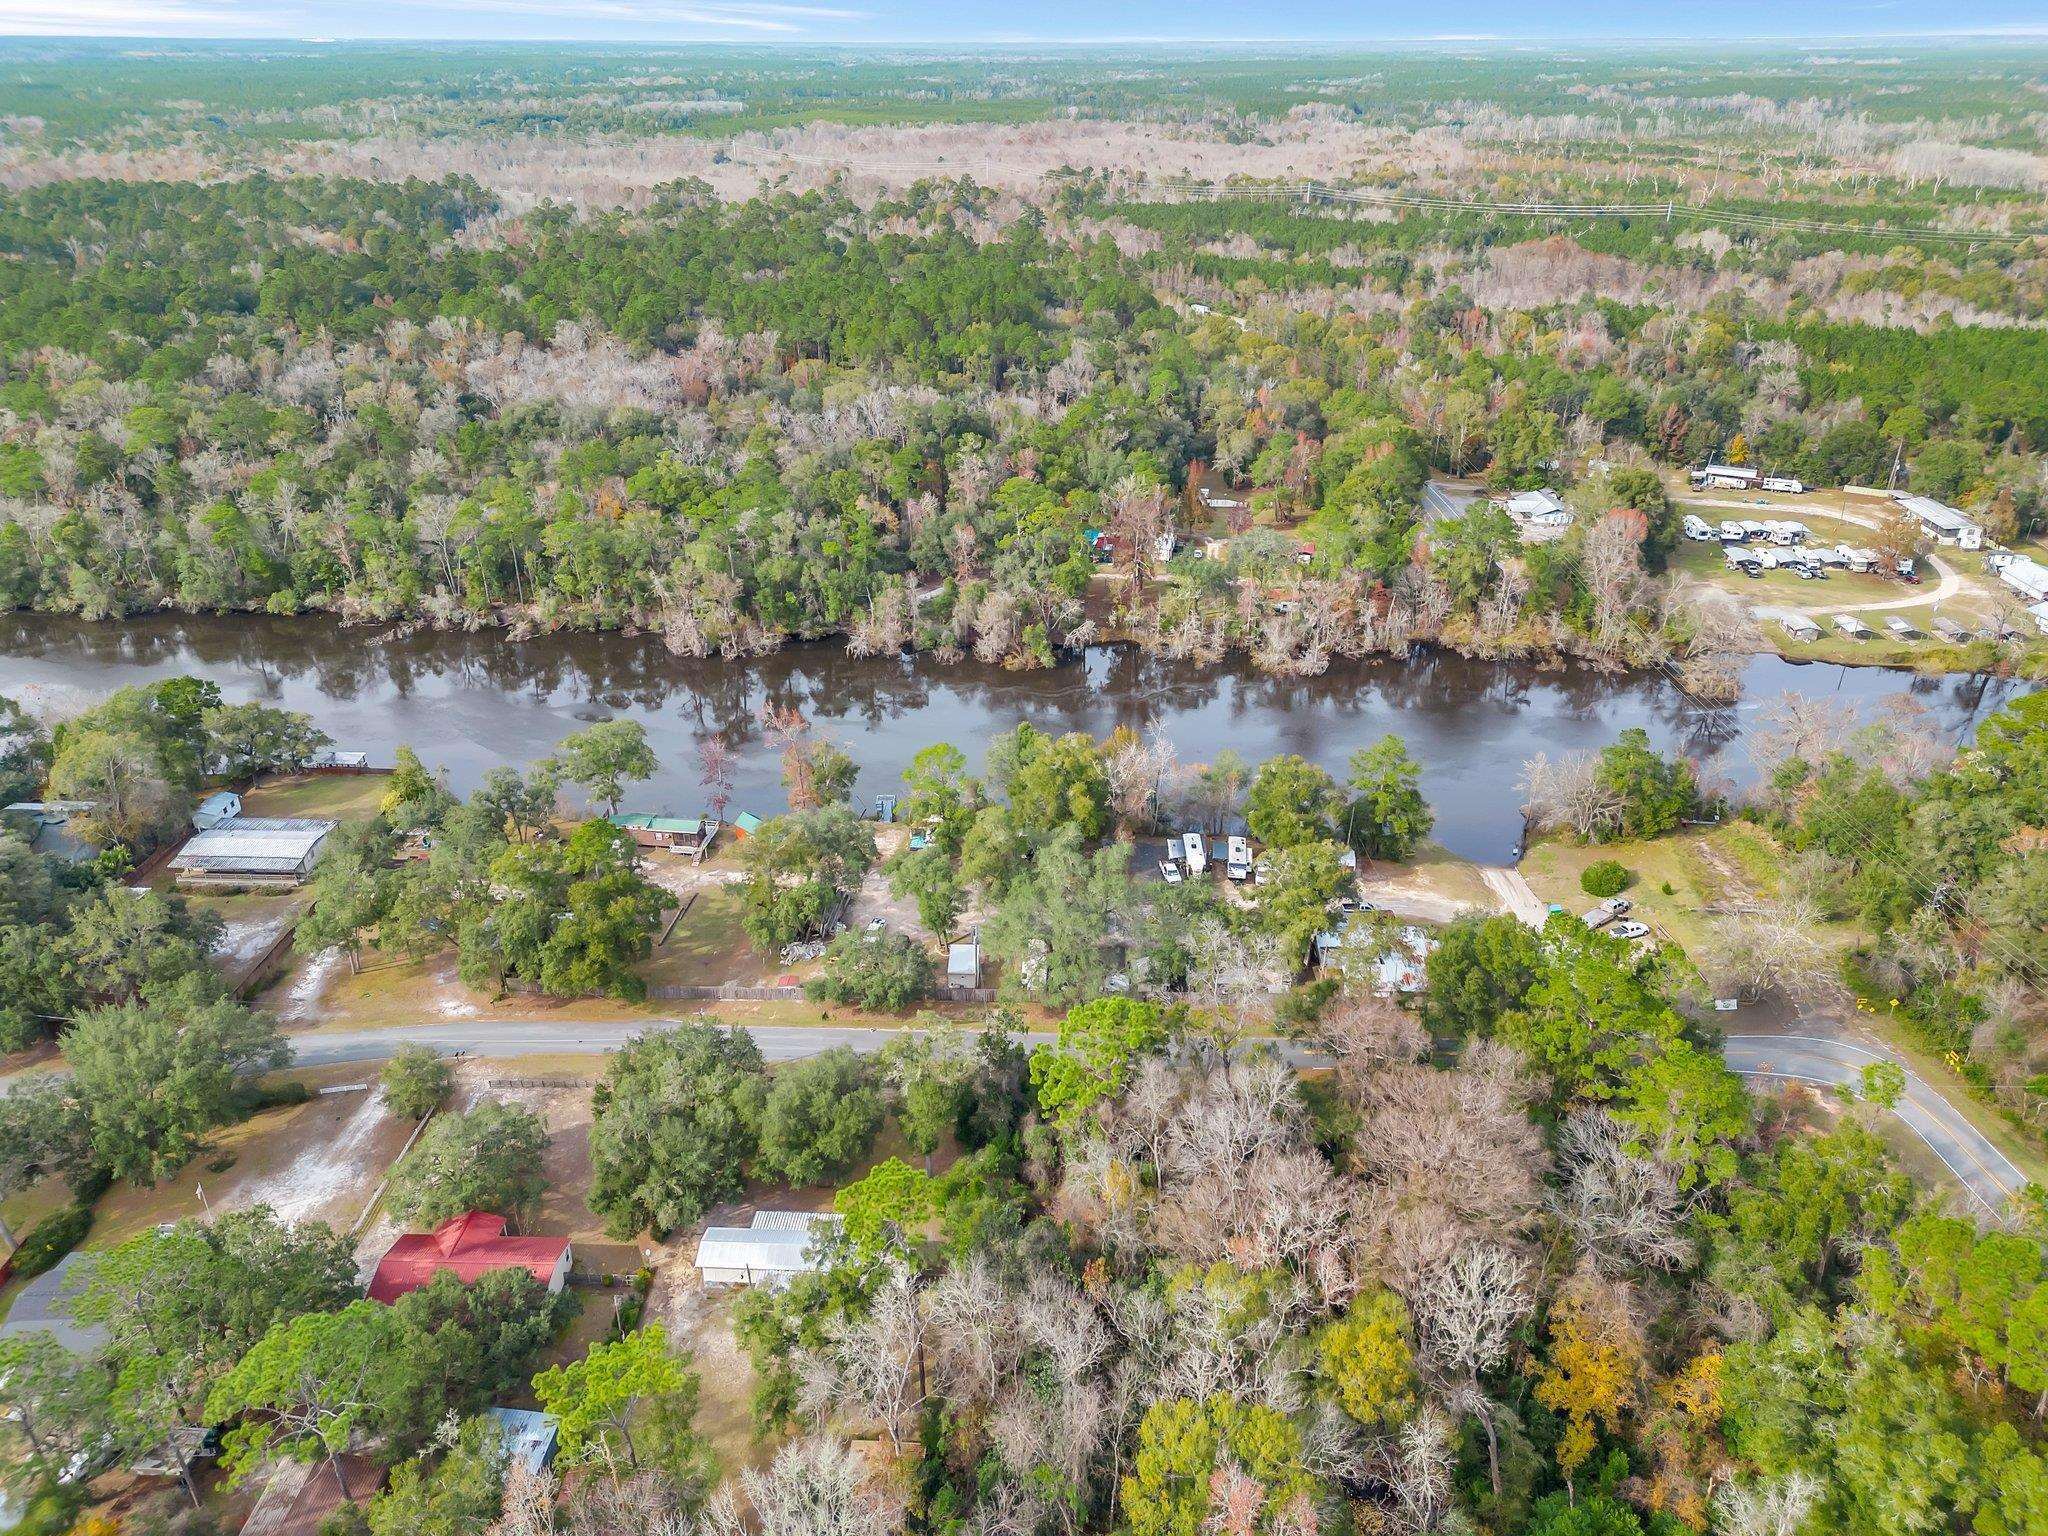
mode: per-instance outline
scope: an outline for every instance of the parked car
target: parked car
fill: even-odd
[[[1630,920],[1616,923],[1610,930],[1614,936],[1627,940],[1646,938],[1650,933],[1649,926],[1639,921]]]
[[[1160,861],[1159,868],[1160,874],[1165,884],[1176,885],[1183,883],[1183,876],[1178,863],[1170,859]]]
[[[1631,900],[1625,896],[1617,895],[1604,899],[1600,905],[1611,914],[1618,916],[1625,914],[1631,910],[1633,904]]]

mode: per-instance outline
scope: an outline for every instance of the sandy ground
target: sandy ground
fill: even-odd
[[[1358,885],[1361,898],[1398,916],[1436,923],[1448,923],[1474,912],[1493,912],[1496,908],[1447,894],[1433,885],[1425,873],[1397,865],[1375,864],[1361,872]]]
[[[211,1148],[151,1189],[117,1185],[103,1200],[90,1246],[104,1247],[165,1221],[266,1205],[289,1221],[322,1221],[344,1232],[356,1222],[413,1126],[388,1112],[374,1085],[374,1069],[360,1065],[310,1075],[335,1079],[306,1103],[270,1110],[216,1133]]]
[[[938,937],[929,933],[920,920],[914,900],[896,896],[881,865],[908,843],[909,829],[901,826],[885,825],[876,829],[877,862],[867,873],[851,900],[848,921],[854,928],[861,928],[878,916],[889,931],[903,933],[928,942]]]
[[[341,1228],[353,1222],[395,1149],[384,1149],[394,1129],[405,1130],[392,1115],[379,1088],[367,1086],[361,1091],[323,1094],[307,1107],[312,1124],[302,1128],[302,1144],[289,1163],[276,1170],[258,1170],[224,1188],[218,1197],[219,1208],[230,1209],[267,1205],[286,1221],[324,1220]]]

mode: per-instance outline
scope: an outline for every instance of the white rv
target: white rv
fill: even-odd
[[[1798,478],[1783,476],[1765,476],[1761,482],[1761,487],[1766,491],[1793,494],[1802,494],[1808,489]]]
[[[1208,860],[1205,834],[1198,831],[1192,831],[1185,834],[1182,840],[1184,858],[1191,875],[1199,876],[1205,872]]]

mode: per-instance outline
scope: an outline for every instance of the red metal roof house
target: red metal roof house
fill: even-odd
[[[552,1292],[559,1292],[567,1280],[572,1257],[570,1242],[561,1236],[507,1236],[504,1217],[472,1211],[449,1220],[432,1233],[411,1233],[400,1236],[379,1262],[367,1292],[370,1300],[388,1303],[431,1282],[437,1273],[453,1272],[467,1285],[489,1272],[523,1267]]]

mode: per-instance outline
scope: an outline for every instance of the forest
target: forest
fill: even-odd
[[[331,1533],[882,1536],[895,1532],[1496,1532],[1527,1536],[1813,1536],[1886,1532],[2012,1536],[2048,1525],[2048,1208],[2037,1185],[1983,1219],[1909,1178],[1885,1136],[1906,1079],[1883,1060],[1840,1096],[1747,1084],[1723,1063],[1694,959],[1556,914],[1543,926],[1476,914],[1440,929],[1412,994],[1374,988],[1371,945],[1295,984],[1310,938],[1333,920],[1344,853],[1400,860],[1429,836],[1432,813],[1398,738],[1358,752],[1342,781],[1296,757],[1174,766],[1138,738],[1051,737],[1024,724],[993,745],[985,775],[937,742],[904,775],[905,811],[930,837],[891,858],[886,877],[944,934],[969,894],[993,903],[980,934],[1016,986],[983,1018],[925,1012],[869,1055],[838,1044],[771,1066],[752,1032],[714,1014],[647,1030],[605,1061],[589,1097],[590,1202],[612,1236],[660,1244],[765,1186],[827,1195],[835,1221],[806,1272],[731,1302],[731,1341],[747,1368],[746,1455],[720,1454],[700,1415],[710,1363],[673,1338],[643,1277],[606,1335],[563,1350],[570,1304],[520,1270],[362,1300],[346,1236],[260,1208],[160,1224],[99,1250],[74,1314],[106,1331],[91,1355],[33,1333],[0,1339],[0,1395],[20,1433],[0,1471],[32,1498],[23,1531],[203,1534],[233,1488],[280,1462],[329,1467],[347,1495]],[[123,884],[121,858],[70,866],[4,832],[6,963],[67,1065],[0,1097],[0,1184],[69,1190],[15,1255],[25,1272],[49,1267],[93,1228],[106,1192],[173,1180],[222,1128],[309,1092],[268,1076],[287,1055],[274,1018],[227,995],[207,961],[219,930],[181,898]],[[614,721],[571,735],[547,762],[458,801],[409,753],[319,872],[302,949],[452,949],[480,997],[519,981],[563,998],[632,986],[660,906],[621,833],[553,808],[563,781],[610,807],[653,768],[638,727]],[[2048,717],[2037,694],[1992,715],[1953,761],[1809,716],[1786,722],[1769,788],[1740,808],[1809,862],[1808,880],[1899,938],[1852,960],[1914,995],[1960,997],[2037,974],[2042,851],[2014,832],[2048,815]],[[450,1062],[409,1043],[380,1068],[382,1093],[423,1128],[389,1183],[392,1211],[426,1226],[478,1208],[530,1223],[548,1189],[541,1119],[515,1100],[456,1094]],[[852,760],[826,739],[793,733],[785,760],[795,806],[747,839],[740,865],[748,938],[770,950],[799,934],[875,860],[874,831],[846,802]],[[48,739],[17,722],[4,765],[20,784],[102,762],[109,737],[152,746],[162,777],[195,760],[293,767],[317,745],[289,714],[219,706],[193,678],[117,696]],[[1632,731],[1531,791],[1593,843],[1658,836],[1707,808],[1711,792]],[[1128,839],[1212,817],[1239,817],[1272,865],[1247,898],[1131,880]],[[60,1470],[80,1455],[144,1456],[194,1421],[221,1427],[220,1466],[99,1515]],[[928,991],[903,937],[849,932],[826,949],[819,997],[905,1016]],[[535,1402],[562,1425],[552,1470],[511,1463],[480,1410],[509,1395]],[[1131,952],[1127,985],[1109,977],[1105,934]],[[426,860],[394,861],[394,841],[425,836]]]
[[[1168,144],[1142,70],[1119,86],[1046,64],[913,91],[882,68],[841,83],[866,109],[834,118],[796,61],[720,60],[722,126],[447,120],[438,114],[516,76],[541,101],[631,85],[602,53],[532,69],[518,53],[467,56],[408,139],[351,137],[334,119],[346,99],[396,100],[410,56],[295,57],[231,85],[232,52],[121,64],[218,107],[202,124],[65,116],[80,58],[24,45],[0,83],[21,121],[0,224],[0,601],[100,619],[153,610],[328,612],[352,621],[658,630],[679,653],[740,655],[815,636],[1034,667],[1111,636],[1202,659],[1237,649],[1282,672],[1421,643],[1632,664],[1677,661],[1705,688],[1758,639],[1665,577],[1675,531],[1659,477],[1719,457],[1822,485],[1897,484],[1960,505],[2008,542],[2040,532],[2048,409],[2040,319],[2048,304],[2025,154],[1973,109],[1944,56],[1884,88],[1926,109],[1908,121],[1859,105],[1853,133],[1824,133],[1803,106],[1763,107],[1788,61],[1755,62],[1757,94],[1688,99],[1588,77],[1612,121],[1538,106],[1474,61],[1459,123],[1418,110],[1441,66],[1384,59],[1373,77],[1409,81],[1374,110],[1271,103],[1271,73],[1206,69],[1219,104]],[[1299,172],[1321,129],[1451,201],[1399,215],[1255,197]],[[1531,218],[1484,207],[1540,170],[1553,192],[1819,219],[1813,229]],[[1578,515],[1567,539],[1525,548],[1498,516],[1425,517],[1419,490],[1429,474],[1564,491]],[[572,133],[588,163],[672,170],[623,196],[534,175],[547,140]],[[1678,143],[1701,114],[1721,168],[1609,153],[1624,122]],[[1927,175],[1914,146],[1974,135],[2012,174]],[[1189,133],[1245,196],[1180,201]],[[1535,160],[1491,117],[1518,106],[1549,127]],[[1075,113],[1041,129],[982,118],[1037,99]],[[1227,516],[1192,498],[1204,475],[1238,489]],[[1054,135],[1036,166],[1007,156],[1025,132]],[[1650,56],[1602,66],[1663,79],[1670,64]],[[1472,163],[1445,182],[1448,134]],[[1136,171],[1089,164],[1124,145]]]
[[[1222,739],[1184,763],[1163,734],[1024,719],[924,745],[875,811],[855,795],[861,750],[769,696],[750,728],[782,754],[783,812],[735,808],[729,720],[699,735],[700,815],[630,815],[662,764],[635,718],[656,682],[568,704],[552,749],[460,779],[410,748],[356,776],[279,682],[150,672],[91,699],[1,683],[0,954],[0,1198],[21,1234],[0,1289],[85,1331],[0,1326],[0,1524],[23,1536],[226,1536],[276,1487],[329,1490],[292,1536],[2025,1536],[2048,1531],[2048,1194],[2019,1168],[1996,1202],[1916,1131],[1935,1081],[2034,1168],[2047,1121],[2048,700],[1998,673],[2040,676],[2042,649],[2019,629],[1954,644],[1981,687],[1960,740],[1908,700],[1878,719],[1818,694],[1755,701],[1749,788],[1595,718],[1518,768],[1526,838],[1575,863],[1556,893],[1437,856],[1429,782],[1397,733],[1322,767],[1308,744],[1250,763]],[[2048,553],[2048,59],[2038,40],[1834,47],[1031,52],[95,43],[0,41],[0,607],[117,627],[158,612],[490,635],[621,629],[726,662],[822,640],[862,655],[1051,669],[1104,642],[1297,677],[1422,649],[1670,675],[1674,711],[1737,701],[1758,618],[1686,563],[1687,471],[1715,462],[1797,479],[1839,508],[1848,486],[1929,496],[1973,518],[1995,554]],[[192,890],[164,870],[207,795],[339,808],[288,885]],[[1736,1065],[1731,1012],[1763,1005],[1772,1024],[1895,1046],[1829,1087]],[[1731,845],[1771,867],[1696,911],[1698,942],[1639,919]],[[1369,898],[1429,866],[1469,894],[1412,920]],[[1926,541],[1889,509],[1862,524],[1900,583]],[[786,1269],[717,1279],[712,1241],[780,1244]],[[553,1459],[511,1454],[505,1409],[547,1422]],[[1556,537],[1528,538],[1509,497],[1555,492]],[[449,1261],[418,1284],[388,1284],[401,1244]],[[464,1273],[470,1240],[530,1256]],[[229,930],[277,973],[240,975]]]

